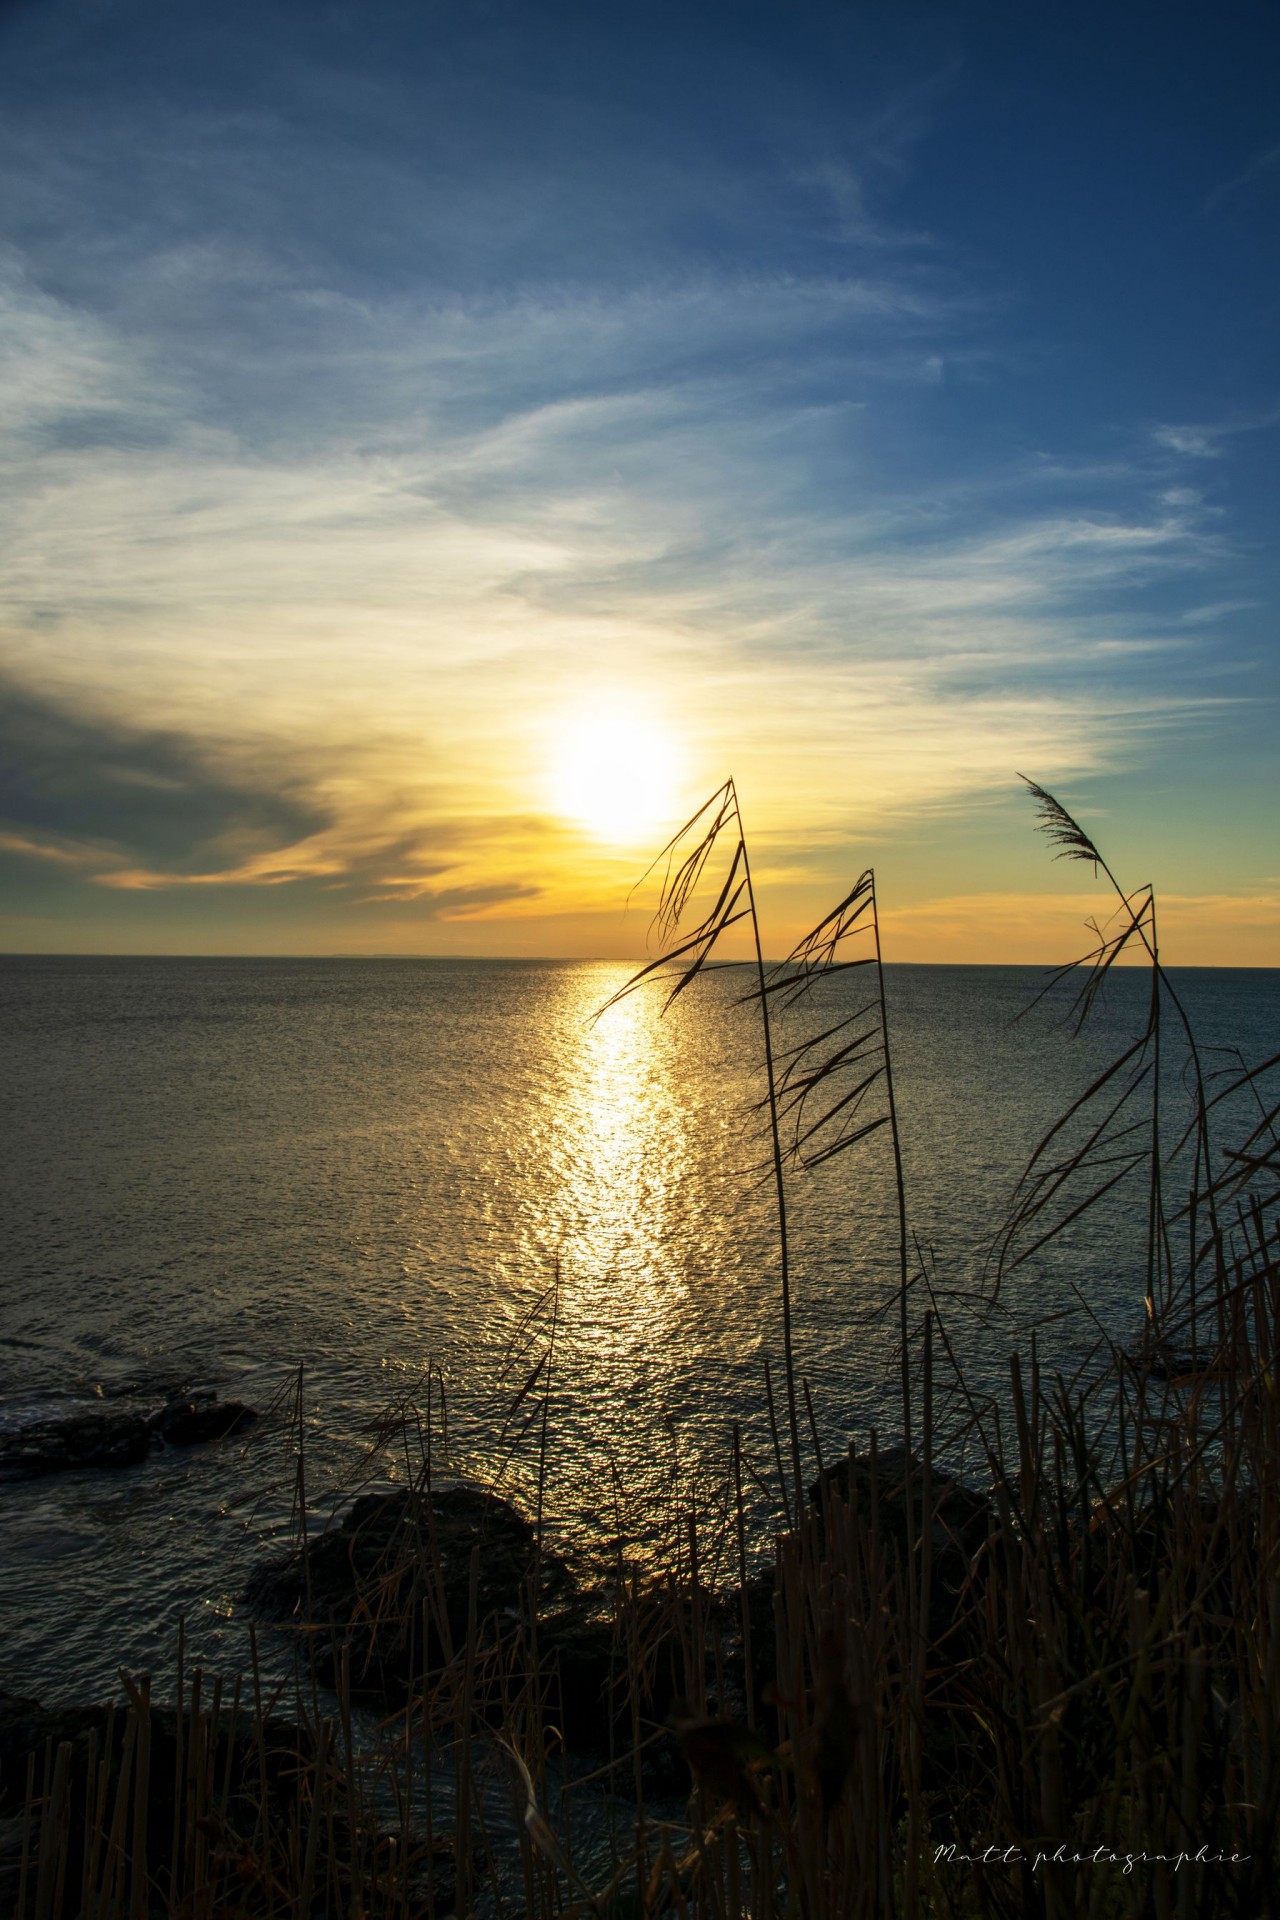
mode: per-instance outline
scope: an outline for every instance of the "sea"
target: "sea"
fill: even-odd
[[[172,1673],[180,1621],[189,1661],[238,1672],[249,1658],[245,1579],[301,1525],[322,1528],[362,1489],[395,1485],[420,1470],[480,1476],[587,1547],[659,1557],[673,1515],[722,1503],[737,1428],[758,1547],[780,1516],[769,1395],[783,1420],[778,1205],[769,1167],[759,1015],[744,968],[711,972],[667,1009],[653,987],[606,1005],[630,974],[619,964],[503,961],[2,957],[0,1435],[81,1407],[157,1405],[173,1392],[209,1391],[259,1409],[255,1426],[214,1446],[160,1450],[139,1465],[12,1480],[0,1487],[0,1688],[56,1702],[114,1695],[119,1670]],[[910,1232],[911,1324],[934,1305],[939,1398],[998,1399],[1033,1337],[1047,1365],[1087,1368],[1101,1332],[1122,1341],[1140,1326],[1144,1296],[1145,1187],[1120,1184],[996,1287],[992,1255],[1026,1160],[1054,1122],[1144,1027],[1150,986],[1141,970],[1115,972],[1084,1033],[1071,1031],[1069,983],[1040,999],[1046,975],[1020,967],[888,966],[884,984]],[[897,1336],[898,1217],[888,1127],[786,1180],[795,1359],[806,1460],[902,1433]],[[1182,969],[1169,977],[1197,1035],[1209,1080],[1280,1051],[1280,970]],[[866,972],[825,988],[829,1000],[775,1031],[778,1054],[856,1009]],[[1183,1098],[1175,1020],[1162,1056],[1169,1138]],[[1218,1114],[1226,1142],[1250,1117],[1229,1100]],[[884,1078],[864,1095],[863,1118],[878,1117]]]

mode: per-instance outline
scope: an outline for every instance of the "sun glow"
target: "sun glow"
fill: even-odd
[[[565,718],[553,739],[550,794],[555,811],[604,843],[628,846],[645,840],[671,820],[675,788],[675,758],[669,737],[642,712],[633,712],[617,702],[578,710]]]

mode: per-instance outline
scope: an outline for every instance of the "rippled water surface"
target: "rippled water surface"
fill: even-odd
[[[652,1525],[675,1462],[721,1463],[734,1419],[765,1458],[763,1359],[781,1348],[772,1192],[760,1183],[755,1030],[737,969],[714,976],[660,1019],[658,1000],[639,994],[590,1019],[627,973],[613,964],[5,959],[0,968],[8,1063],[3,1088],[4,1301],[0,1317],[0,1423],[134,1386],[149,1405],[170,1383],[205,1384],[268,1409],[302,1365],[308,1494],[321,1512],[358,1466],[380,1411],[442,1369],[456,1461],[494,1465],[525,1316],[559,1279],[545,1490],[559,1515],[587,1531]],[[248,1565],[288,1520],[297,1457],[283,1409],[260,1423],[249,1442],[158,1455],[136,1468],[52,1477],[1,1488],[5,1553],[0,1571],[0,1685],[57,1697],[105,1687],[118,1664],[167,1666],[179,1613],[197,1646],[234,1664],[243,1657],[238,1597]],[[889,968],[888,988],[913,1226],[942,1284],[974,1281],[1025,1153],[1119,1037],[1141,1024],[1143,981],[1118,978],[1097,1031],[1072,1043],[1044,1012],[1014,1024],[1042,981],[1023,968]],[[895,1424],[890,1344],[873,1310],[894,1272],[894,1210],[881,1136],[792,1187],[797,1353],[824,1437]],[[1123,1332],[1139,1314],[1143,1282],[1132,1217],[1119,1200],[1013,1285],[1014,1316],[1085,1293],[1106,1324]],[[1176,977],[1204,1044],[1260,1055],[1280,1048],[1280,976],[1272,972],[1186,971]],[[1003,1379],[1009,1342],[966,1332],[965,1365],[976,1385]],[[526,1436],[508,1472],[517,1490],[531,1487],[534,1436]],[[402,1472],[394,1450],[369,1462],[376,1479]],[[545,1350],[550,1304],[545,1301],[527,1361]]]

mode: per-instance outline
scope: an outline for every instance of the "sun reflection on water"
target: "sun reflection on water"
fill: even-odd
[[[689,1158],[686,1105],[675,1082],[673,1033],[662,1025],[660,996],[642,991],[591,1017],[616,982],[592,970],[575,980],[581,996],[578,1045],[565,1078],[560,1116],[565,1148],[556,1189],[547,1199],[566,1224],[560,1257],[565,1321],[603,1364],[655,1356],[679,1343],[677,1330],[689,1289],[676,1200]]]
[[[675,1458],[723,1452],[726,1405],[749,1416],[757,1400],[761,1349],[774,1332],[776,1297],[769,1205],[750,1173],[756,1157],[750,1108],[755,1091],[733,983],[720,983],[664,1012],[661,986],[641,990],[600,1013],[631,969],[601,961],[541,976],[536,1020],[514,996],[493,1035],[501,1071],[489,1085],[479,1129],[474,1104],[461,1097],[447,1150],[466,1225],[472,1271],[486,1283],[449,1315],[471,1379],[487,1363],[502,1383],[524,1381],[547,1347],[552,1319],[546,1290],[558,1275],[546,1488],[557,1508],[608,1531],[620,1499],[649,1532]],[[503,1461],[506,1483],[528,1491],[539,1483],[537,1423],[518,1456]],[[441,1293],[433,1283],[421,1292],[423,1319],[441,1323]]]

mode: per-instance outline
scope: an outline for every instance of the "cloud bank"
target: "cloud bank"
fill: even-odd
[[[287,8],[214,34],[133,0],[112,24],[78,11],[75,34],[39,8],[17,50],[26,83],[0,142],[23,191],[0,269],[0,646],[10,682],[0,843],[41,897],[296,892],[312,913],[363,910],[373,941],[458,917],[548,924],[615,909],[635,864],[554,817],[548,759],[564,707],[597,689],[644,703],[675,742],[687,804],[734,770],[768,871],[792,889],[825,887],[853,857],[931,821],[978,818],[1018,764],[1049,780],[1106,780],[1236,724],[1254,662],[1230,636],[1257,606],[1218,477],[1267,409],[1054,424],[1047,442],[1009,414],[1013,389],[1049,388],[1067,358],[1014,323],[1010,288],[905,204],[965,71],[945,39],[901,52],[806,17],[795,28],[803,75],[756,48],[688,30],[676,80],[591,25],[535,49],[509,9],[482,45],[458,16],[431,45],[393,8],[385,46],[335,15],[304,36]]]

